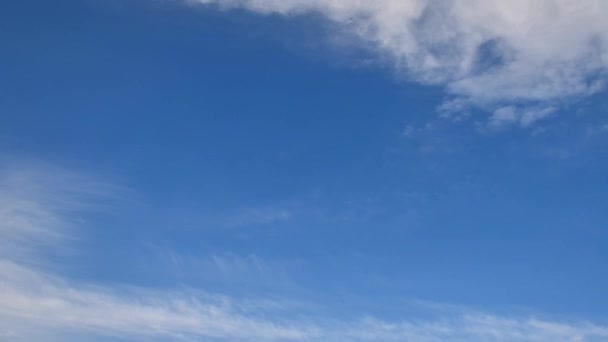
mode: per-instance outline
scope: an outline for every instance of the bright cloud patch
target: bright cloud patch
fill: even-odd
[[[492,110],[508,105],[546,107],[534,111],[547,114],[550,107],[598,92],[604,87],[608,62],[608,2],[601,0],[479,0],[457,1],[429,0],[378,0],[372,1],[350,0],[196,0],[205,4],[216,4],[223,8],[244,8],[263,14],[295,15],[309,13],[320,13],[332,21],[343,26],[391,62],[398,71],[421,83],[442,86],[461,103],[454,111],[470,105]],[[536,117],[526,118],[526,114],[515,114],[522,125],[535,121]]]

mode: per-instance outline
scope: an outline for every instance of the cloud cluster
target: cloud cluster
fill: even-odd
[[[446,106],[456,112],[471,105],[491,111],[506,106],[545,106],[539,111],[598,92],[604,88],[608,67],[608,21],[604,18],[608,10],[608,2],[601,0],[471,0],[464,1],[432,0],[192,0],[197,3],[214,4],[222,8],[244,8],[260,14],[297,15],[311,13],[318,13],[350,32],[389,62],[400,73],[406,74],[410,79],[425,84],[442,86],[460,106]]]

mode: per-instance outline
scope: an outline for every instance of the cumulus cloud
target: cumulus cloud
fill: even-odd
[[[193,0],[197,3],[217,5],[222,8],[244,8],[260,14],[297,15],[311,13],[318,13],[345,29],[391,63],[397,72],[405,74],[411,79],[425,84],[443,86],[451,98],[452,105],[444,106],[442,110],[460,111],[466,106],[475,106],[491,111],[506,106],[545,106],[537,111],[544,112],[548,108],[598,92],[604,88],[608,64],[608,21],[604,19],[608,11],[608,2],[601,0],[469,0],[465,1],[429,0]],[[540,118],[531,114],[520,123],[529,124]]]
[[[65,238],[78,229],[75,214],[91,207],[94,197],[106,196],[108,185],[78,174],[54,169],[37,170],[19,168],[0,172],[0,199],[4,205],[0,220],[0,338],[14,341],[113,340],[143,340],[270,341],[340,342],[347,341],[573,341],[608,339],[608,327],[591,323],[559,322],[531,317],[504,317],[461,309],[431,318],[406,317],[395,321],[382,320],[363,314],[347,319],[326,314],[320,305],[313,305],[315,310],[285,303],[298,301],[267,299],[249,293],[247,300],[238,297],[205,293],[200,290],[184,288],[163,291],[155,289],[113,284],[87,283],[52,271],[52,265],[30,262],[49,249],[60,249],[78,242]],[[225,264],[225,260],[214,260]]]

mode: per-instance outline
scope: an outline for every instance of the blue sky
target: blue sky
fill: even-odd
[[[608,99],[605,86],[608,67],[607,3],[600,1],[437,1],[429,0],[360,2],[345,0],[137,1],[64,0],[51,2],[33,0],[0,4],[0,339],[10,341],[135,341],[588,341],[608,340],[608,273],[608,191]]]

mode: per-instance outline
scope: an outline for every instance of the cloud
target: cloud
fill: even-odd
[[[84,211],[102,206],[102,200],[107,199],[123,191],[118,187],[105,183],[83,174],[62,169],[44,163],[31,163],[23,162],[8,168],[0,169],[0,257],[32,262],[39,257],[41,252],[47,251],[61,242],[75,238],[72,228],[80,219],[78,215]]]
[[[9,328],[17,335],[27,335],[28,331],[46,330],[48,334],[73,331],[85,334],[135,337],[185,339],[195,337],[220,338],[224,340],[256,340],[260,341],[273,340],[301,340],[309,334],[305,327],[292,328],[261,318],[256,318],[254,313],[246,315],[239,306],[226,299],[219,297],[213,300],[194,292],[186,292],[179,294],[168,294],[140,289],[114,289],[97,286],[87,286],[71,283],[66,280],[37,271],[25,268],[13,263],[0,262],[0,317],[8,317],[19,323]]]
[[[608,64],[608,21],[604,19],[608,10],[608,2],[601,0],[474,0],[460,1],[438,0],[377,0],[373,1],[351,0],[193,0],[194,3],[214,4],[224,9],[243,8],[264,15],[274,14],[288,16],[316,13],[320,14],[366,44],[397,71],[420,83],[442,86],[452,99],[440,111],[462,111],[465,105],[479,107],[491,111],[504,106],[539,107],[553,107],[604,90]],[[534,114],[521,122],[531,124],[535,121]]]
[[[17,168],[0,172],[0,196],[3,204],[9,204],[0,217],[1,250],[0,257],[0,338],[14,341],[111,340],[143,340],[270,341],[338,342],[347,341],[561,341],[608,340],[608,327],[586,322],[561,322],[533,317],[505,317],[464,309],[455,309],[447,314],[443,309],[436,317],[410,316],[389,321],[365,314],[352,314],[355,318],[333,317],[319,305],[300,306],[287,304],[299,301],[267,299],[247,292],[247,298],[207,293],[201,290],[186,288],[163,290],[114,284],[90,283],[54,273],[52,265],[31,262],[48,251],[78,244],[77,240],[66,238],[78,231],[78,214],[94,206],[96,197],[105,196],[109,185],[79,174],[59,169]],[[250,267],[238,259],[224,257],[213,260],[229,272]],[[253,259],[257,267],[262,267],[258,259]],[[11,248],[13,242],[19,248]]]
[[[292,212],[286,209],[267,207],[250,207],[241,209],[231,214],[229,218],[224,220],[224,225],[228,227],[242,227],[262,225],[269,225],[274,223],[287,221],[293,218]]]
[[[186,339],[192,336],[229,340],[301,340],[305,327],[292,328],[279,324],[280,318],[272,321],[255,317],[263,312],[261,304],[256,306],[256,312],[245,315],[246,303],[233,304],[229,298],[207,295],[191,289],[172,294],[146,289],[85,284],[52,273],[53,265],[43,261],[47,253],[77,246],[78,226],[83,215],[121,188],[79,173],[36,163],[15,165],[0,170],[0,336],[26,341],[45,340],[71,333],[87,336],[105,336]],[[213,260],[225,268],[234,268],[234,261],[228,265],[224,257]],[[264,308],[281,306],[264,303]],[[260,261],[254,258],[257,266],[262,267]],[[237,267],[247,267],[238,263]]]
[[[322,316],[306,317],[283,309],[280,304],[269,306],[267,302],[257,306],[245,305],[229,297],[205,295],[194,290],[170,293],[136,288],[113,288],[83,285],[7,262],[0,262],[0,323],[0,336],[9,334],[17,340],[34,341],[33,336],[53,337],[68,333],[84,336],[105,336],[128,339],[192,340],[235,341],[457,341],[578,341],[608,338],[608,328],[588,323],[564,323],[534,318],[508,318],[468,311],[463,311],[453,315],[429,319],[406,319],[396,322],[389,322],[370,317],[352,320],[340,320]]]
[[[147,251],[138,259],[142,260],[139,267],[146,269],[155,268],[157,273],[162,272],[168,277],[180,279],[185,282],[193,281],[204,283],[210,287],[219,288],[239,288],[246,287],[250,289],[254,287],[268,291],[277,292],[295,288],[297,284],[291,273],[302,268],[302,264],[294,260],[288,260],[284,257],[275,259],[266,258],[254,253],[240,255],[233,252],[217,252],[201,255],[200,249],[187,251],[183,248],[179,249],[158,246],[148,245]]]
[[[552,107],[542,108],[518,108],[515,106],[505,106],[495,110],[489,120],[489,124],[490,128],[495,128],[499,129],[513,124],[517,124],[523,127],[528,127],[537,121],[547,117],[556,111],[556,109]]]

